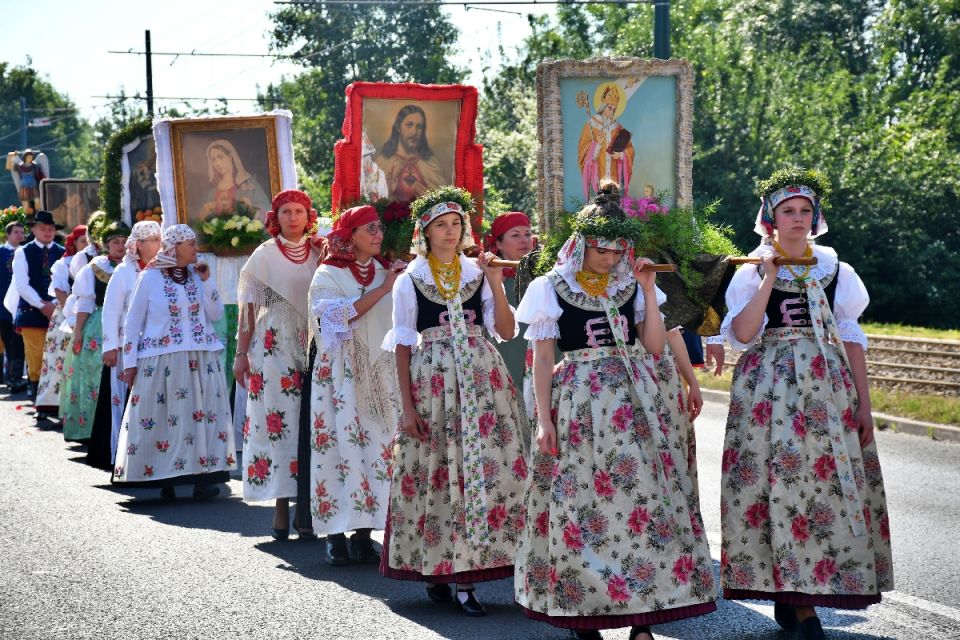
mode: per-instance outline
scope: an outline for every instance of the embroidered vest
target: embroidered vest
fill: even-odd
[[[53,242],[47,251],[47,258],[43,258],[43,249],[35,243],[31,242],[22,248],[28,267],[28,280],[29,284],[45,302],[53,299],[48,292],[51,281],[51,266],[64,254],[64,247]],[[49,321],[40,310],[21,299],[18,308],[16,327],[48,328]]]
[[[445,326],[449,324],[446,302],[439,295],[435,286],[422,281],[417,278],[411,278],[417,298],[417,331],[421,332],[432,327]],[[485,278],[479,276],[461,289],[461,298],[467,326],[474,325],[482,326],[482,299],[481,290]]]
[[[775,284],[766,307],[766,312],[768,319],[767,329],[774,329],[794,327],[811,327],[808,301],[805,290],[795,281],[785,282],[778,278]],[[829,307],[833,311],[839,268],[839,263],[836,269],[820,282],[828,301]]]
[[[595,298],[582,293],[574,293],[564,279],[558,275],[551,275],[550,278],[556,290],[562,313],[558,321],[560,337],[556,344],[562,352],[599,347],[616,346],[605,311],[600,302]],[[634,305],[637,293],[635,283],[615,294],[614,301],[620,313],[619,318],[627,343],[633,345],[637,337],[636,325],[634,321]]]

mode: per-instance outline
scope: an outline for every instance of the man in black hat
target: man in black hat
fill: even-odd
[[[30,224],[34,239],[17,250],[14,257],[14,278],[20,299],[15,320],[16,330],[22,335],[28,370],[28,393],[32,399],[35,395],[42,365],[44,347],[47,329],[55,308],[52,297],[48,292],[51,281],[51,267],[64,253],[64,247],[54,241],[56,230],[63,227],[56,224],[51,213],[46,211],[38,211]]]

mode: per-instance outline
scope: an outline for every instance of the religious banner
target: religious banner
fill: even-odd
[[[474,230],[480,230],[483,183],[482,146],[475,144],[475,124],[477,112],[477,89],[471,86],[356,82],[346,88],[347,103],[343,127],[344,138],[335,144],[335,167],[331,209],[335,212],[360,202],[391,202],[407,204],[426,192],[448,184],[466,189],[476,201]]]
[[[565,60],[540,63],[537,70],[538,114],[538,212],[542,231],[552,229],[552,216],[563,211],[575,211],[594,197],[602,180],[611,178],[620,184],[627,199],[654,201],[666,207],[692,205],[692,133],[693,71],[687,60],[658,60],[631,58],[599,58],[585,61]]]

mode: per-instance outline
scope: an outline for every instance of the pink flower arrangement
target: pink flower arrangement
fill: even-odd
[[[657,198],[653,197],[633,198],[627,197],[623,197],[621,201],[622,207],[628,217],[638,218],[645,221],[649,220],[652,215],[661,215],[666,214],[669,210],[668,208],[659,204]]]

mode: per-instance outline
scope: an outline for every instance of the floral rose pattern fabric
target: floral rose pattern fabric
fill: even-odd
[[[197,351],[180,351],[138,360],[138,373],[132,388],[122,424],[114,472],[114,482],[152,480],[229,470],[236,466],[232,419],[224,373],[219,352]]]
[[[72,334],[68,345],[67,370],[60,400],[60,414],[63,422],[64,438],[69,441],[90,439],[99,392],[103,365],[101,344],[102,340],[101,310],[98,306],[94,312],[89,315],[84,325],[82,347],[79,354],[72,354]]]
[[[247,351],[250,368],[247,383],[246,417],[243,423],[243,455],[244,467],[242,471],[243,499],[248,502],[273,500],[279,498],[295,498],[297,494],[298,460],[298,442],[300,418],[301,395],[304,384],[303,374],[296,369],[296,359],[289,349],[296,341],[281,341],[276,339],[278,321],[270,307],[264,307],[268,310],[257,320],[252,339]]]
[[[42,367],[37,389],[37,395],[34,406],[47,408],[59,406],[59,401],[61,389],[65,382],[64,377],[64,372],[66,356],[72,342],[72,335],[60,330],[60,326],[64,320],[62,306],[57,304],[53,314],[46,334]]]
[[[558,438],[558,457],[545,456],[534,446],[527,499],[528,522],[516,557],[515,596],[518,603],[532,611],[554,617],[635,615],[659,610],[701,606],[712,603],[716,593],[709,550],[688,472],[686,434],[681,434],[665,395],[657,391],[651,357],[640,348],[627,346],[636,377],[648,392],[639,398],[619,351],[611,346],[569,352],[555,369],[552,387],[552,410]],[[672,488],[670,497],[662,495],[660,465]],[[653,451],[657,459],[650,459],[646,452]],[[675,368],[663,371],[675,377]]]
[[[835,331],[831,341],[819,340],[810,328],[767,329],[762,339],[742,354],[734,371],[723,456],[721,510],[723,539],[721,569],[723,588],[734,591],[791,592],[821,596],[874,595],[893,588],[889,523],[882,474],[875,442],[861,449],[854,417],[858,403],[853,379]],[[843,480],[857,488],[863,514],[850,514]],[[834,316],[824,308],[825,328],[829,330]],[[854,535],[856,521],[865,525],[865,535]],[[852,479],[841,478],[844,469],[850,469]]]

